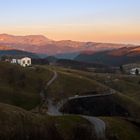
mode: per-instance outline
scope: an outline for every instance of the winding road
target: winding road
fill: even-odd
[[[45,88],[47,88],[57,79],[58,75],[56,71],[53,71],[53,77],[45,84]],[[42,89],[39,94],[40,94],[40,96],[43,102],[44,101],[46,100],[46,96],[44,92],[44,89]]]
[[[80,116],[86,119],[92,124],[93,124],[93,125],[95,129],[96,135],[98,139],[105,139],[105,132],[106,126],[104,121],[96,117],[91,116],[79,115]],[[47,114],[53,116],[62,116],[63,114],[59,111],[60,107],[62,107],[65,102],[63,101],[62,101],[56,105],[54,104],[53,104],[52,100],[48,99],[46,99],[47,103],[47,105],[48,109]],[[115,90],[112,90],[111,88],[110,93],[104,94],[88,95],[82,96],[78,96],[70,97],[66,100],[70,100],[84,98],[96,97],[103,96],[107,96],[111,95],[115,93]],[[52,71],[54,72],[54,74],[50,81],[46,84],[48,88],[56,79],[57,79],[58,75],[56,71]]]
[[[86,119],[87,119],[90,123],[94,125],[95,130],[97,138],[100,139],[105,139],[105,132],[106,126],[104,121],[96,117],[86,116],[81,116]]]
[[[68,100],[78,99],[85,98],[98,97],[109,96],[115,94],[111,92],[110,93],[104,94],[99,94],[89,95],[85,95],[81,96],[77,95],[73,97],[69,97]]]
[[[53,71],[53,73],[54,73],[52,78],[48,81],[46,85],[47,85],[47,88],[49,86],[57,79],[58,75],[56,71]]]

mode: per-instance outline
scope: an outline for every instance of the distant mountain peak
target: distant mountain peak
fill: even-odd
[[[52,41],[53,40],[51,40],[46,37],[42,35],[32,35],[22,36],[18,36],[6,34],[0,34],[0,42],[3,43],[18,43],[23,44],[38,45],[43,45]]]
[[[88,54],[99,51],[109,50],[117,48],[128,47],[134,47],[134,45],[120,44],[107,43],[89,42],[83,42],[68,40],[64,40],[56,41],[49,39],[46,37],[42,35],[32,35],[20,36],[5,34],[0,34],[0,46],[4,46],[13,48],[14,49],[27,51],[35,53],[52,55],[59,54],[79,52],[79,53],[83,51],[88,52]]]

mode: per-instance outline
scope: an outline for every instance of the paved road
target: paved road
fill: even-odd
[[[53,76],[46,84],[46,89],[48,87],[57,79],[58,75],[56,71],[53,71]],[[40,92],[40,96],[43,102],[44,101],[46,100],[46,96],[43,88]]]
[[[103,94],[99,94],[89,95],[85,95],[81,96],[77,95],[72,97],[69,97],[68,100],[78,99],[85,98],[98,97],[109,96],[114,94],[116,94],[111,92],[109,93]]]
[[[86,119],[92,124],[93,124],[95,129],[96,135],[98,139],[105,139],[105,132],[106,126],[103,120],[100,119],[96,117],[91,116],[79,115],[80,116]],[[47,105],[48,109],[47,113],[48,115],[57,116],[61,116],[63,115],[59,110],[61,106],[64,106],[62,105],[66,102],[62,101],[59,103],[58,104],[58,105],[53,104],[52,100],[48,99],[47,98],[48,107]],[[79,99],[84,98],[97,97],[104,96],[108,96],[114,94],[115,94],[116,91],[112,89],[111,88],[110,93],[104,94],[89,95],[79,96],[69,97],[67,100]],[[47,84],[48,87],[57,79],[58,75],[56,71],[54,71],[54,74],[52,78]]]
[[[47,105],[48,109],[47,114],[53,116],[59,116],[63,115],[59,110],[59,106],[58,105],[54,105],[52,101],[53,100],[48,99],[47,101],[48,105],[47,103],[48,107]]]
[[[94,125],[94,130],[95,128],[96,135],[98,139],[105,139],[105,132],[106,126],[103,120],[100,119],[96,117],[86,116],[82,116],[84,115],[80,116],[86,119],[92,124]]]
[[[48,101],[47,96],[46,98],[45,90],[57,79],[58,75],[56,71],[53,71],[53,75],[51,79],[46,83],[45,87],[43,87],[43,88],[40,92],[40,94],[39,92],[42,102],[39,106],[38,109],[39,112],[42,113],[47,111]],[[45,108],[46,108],[46,109],[45,110]],[[36,110],[36,109],[35,108],[35,110]],[[43,110],[43,111],[42,112],[42,110]]]
[[[96,117],[91,116],[81,115],[80,114],[77,116],[80,116],[87,120],[94,126],[96,137],[101,140],[101,139],[105,139],[105,131],[106,127],[104,121]],[[54,103],[50,100],[48,100],[48,109],[47,114],[53,116],[61,116],[65,114],[62,114],[59,110],[59,105],[52,104]],[[70,114],[66,114],[64,115],[68,115]]]
[[[48,81],[46,85],[49,86],[57,79],[58,75],[56,71],[53,71],[54,74],[52,78]]]

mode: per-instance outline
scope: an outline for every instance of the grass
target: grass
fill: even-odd
[[[136,77],[123,75],[101,74],[98,74],[56,67],[40,66],[35,66],[32,68],[23,68],[19,66],[5,63],[0,63],[0,103],[0,123],[0,139],[3,140],[7,139],[26,140],[37,139],[46,140],[82,140],[89,139],[87,140],[95,139],[93,126],[89,122],[83,118],[79,116],[70,115],[64,116],[51,116],[34,114],[25,110],[29,110],[38,105],[40,101],[39,93],[45,83],[50,80],[53,74],[52,70],[56,70],[58,74],[58,77],[49,88],[46,89],[47,95],[57,101],[61,100],[61,99],[76,95],[82,95],[88,93],[86,92],[95,91],[98,93],[102,93],[110,87],[115,89],[120,92],[113,95],[115,102],[128,110],[131,115],[134,119],[140,119],[140,114],[139,112],[140,108],[139,99],[140,101],[139,89],[139,85],[140,77]],[[140,136],[139,132],[139,128],[127,121],[117,117],[101,117],[106,122],[107,126],[107,136],[109,140],[138,140]]]
[[[82,71],[70,69],[66,69],[60,68],[62,70],[69,73],[75,73],[75,74],[83,76],[100,83],[104,85],[114,89],[129,97],[133,98],[135,101],[139,102],[140,100],[140,76],[125,75],[119,74],[100,73],[95,73]]]
[[[125,95],[130,97],[139,102],[140,100],[140,85],[137,80],[139,79],[134,79],[138,77],[135,77],[135,78],[131,76],[127,76],[127,77],[123,75],[108,75],[100,76],[100,75],[99,73],[96,77],[98,81],[99,81],[105,84],[105,85],[110,87],[124,94]]]
[[[113,95],[114,97],[114,101],[118,104],[120,105],[128,111],[131,117],[135,120],[140,120],[140,114],[139,109],[140,111],[140,106],[139,102],[136,101],[130,97],[124,95],[120,93],[115,94]]]
[[[56,100],[61,100],[63,98],[72,97],[70,96],[79,95],[83,95],[87,93],[87,92],[96,91],[98,93],[100,93],[108,89],[103,85],[93,80],[87,79],[89,78],[84,77],[81,75],[77,75],[73,73],[69,73],[55,69],[57,71],[58,75],[58,77],[51,86],[47,89],[48,96],[54,98]]]
[[[43,84],[51,78],[53,74],[51,71],[46,68],[38,67],[40,66],[25,68],[23,68],[17,65],[13,65],[8,63],[0,63],[0,102],[7,103],[9,104],[18,106],[28,110],[33,108],[39,104],[40,102],[40,97],[39,93],[42,88]]]
[[[72,96],[76,94],[78,94],[80,95],[85,92],[89,90],[98,91],[99,93],[103,93],[102,91],[108,87],[115,89],[118,91],[116,95],[115,93],[113,96],[114,102],[120,105],[127,110],[131,114],[129,115],[135,119],[139,119],[140,117],[140,112],[139,114],[140,106],[140,102],[139,104],[140,98],[140,93],[139,95],[140,89],[139,83],[140,77],[138,76],[139,77],[127,75],[113,74],[107,74],[93,73],[76,70],[63,68],[59,67],[55,67],[55,69],[59,72],[59,76],[57,80],[55,81],[50,90],[51,95],[56,98],[59,99],[66,97]],[[62,91],[61,93],[58,91]]]
[[[68,116],[67,114],[67,116],[55,117],[56,127],[59,133],[64,139],[68,140],[79,139],[79,140],[92,139],[92,138],[94,135],[94,130],[92,124],[91,125],[88,121],[81,117],[72,115]]]
[[[89,140],[93,139],[94,136],[92,135],[93,131],[91,124],[86,120],[78,116],[68,116],[56,117],[37,115],[31,113],[18,107],[0,103],[0,139],[3,140],[10,140],[8,139],[17,140],[33,140],[31,139],[38,140],[45,140],[45,139],[49,140],[53,140],[57,139],[58,140],[85,140],[86,138]]]
[[[138,140],[140,137],[140,128],[139,128],[133,124],[127,121],[122,119],[123,118],[111,117],[102,117],[101,120],[102,118],[105,122],[107,127],[106,131],[107,139],[110,140]]]

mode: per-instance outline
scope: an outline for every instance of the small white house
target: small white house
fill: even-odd
[[[20,58],[13,58],[11,61],[11,63],[16,64],[18,64],[24,67],[31,66],[31,58],[27,57],[24,57]]]
[[[140,68],[133,68],[130,70],[130,74],[135,75],[136,75],[136,70],[138,70],[138,74],[140,74]]]

